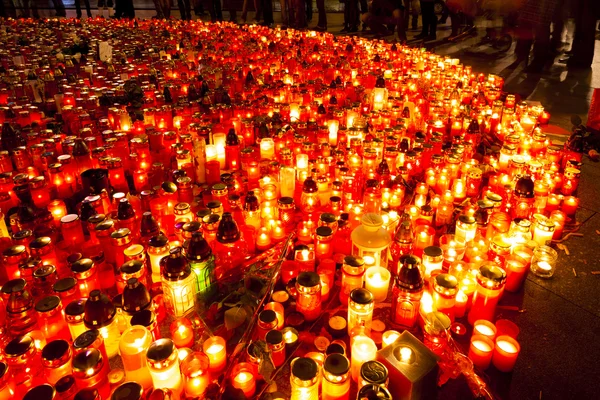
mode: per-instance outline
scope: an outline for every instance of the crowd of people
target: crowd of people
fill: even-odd
[[[526,62],[530,71],[539,72],[559,54],[565,50],[562,38],[567,19],[573,18],[576,26],[571,48],[560,60],[571,67],[590,67],[593,60],[597,20],[600,16],[600,0],[338,0],[344,3],[344,23],[341,33],[369,31],[377,37],[383,37],[395,34],[399,42],[407,42],[407,29],[418,30],[419,14],[421,18],[421,32],[411,39],[418,41],[437,41],[437,25],[450,17],[452,30],[448,39],[452,40],[475,28],[475,17],[487,9],[502,14],[517,40],[515,51],[518,62]],[[230,22],[249,22],[270,26],[274,24],[273,0],[198,0],[176,0],[181,19],[188,20],[209,14],[212,21],[224,20],[224,11],[228,12]],[[282,27],[328,31],[328,19],[324,0],[316,0],[316,25],[308,27],[313,18],[313,0],[275,0],[280,6]],[[98,15],[113,18],[135,18],[134,0],[97,0]],[[37,0],[0,0],[1,8],[0,17],[39,17]],[[171,18],[175,0],[153,0],[156,11],[156,18]],[[77,18],[82,18],[82,2],[88,18],[92,16],[90,0],[74,0]],[[57,17],[66,16],[63,0],[52,0]],[[253,10],[254,16],[251,22],[248,16]],[[239,19],[237,12],[241,6],[241,15]]]

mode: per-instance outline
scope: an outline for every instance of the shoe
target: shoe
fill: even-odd
[[[434,41],[438,39],[437,38],[436,35],[430,35],[428,36],[427,36],[424,40],[428,42],[430,41]]]
[[[327,31],[327,27],[326,27],[317,26],[313,28],[313,30],[321,32],[325,32]]]
[[[366,32],[368,30],[368,26],[363,24],[362,28],[362,32]]]
[[[350,33],[357,33],[358,31],[358,27],[356,26],[352,27],[350,27],[347,32]]]
[[[424,39],[428,37],[428,35],[423,33],[417,35],[413,38],[416,39]]]
[[[340,30],[340,33],[345,33],[349,32],[349,28],[348,27],[344,27],[344,28]]]

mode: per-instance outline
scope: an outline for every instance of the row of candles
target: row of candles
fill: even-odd
[[[363,386],[361,370],[364,363],[386,362],[382,347],[399,346],[397,362],[411,364],[428,352],[406,345],[398,331],[426,328],[429,315],[438,311],[451,321],[465,317],[475,327],[468,356],[483,370],[491,363],[503,372],[512,370],[520,349],[515,336],[491,322],[503,291],[519,291],[529,270],[541,277],[552,277],[558,255],[549,245],[575,217],[581,154],[551,144],[542,130],[550,115],[540,107],[518,103],[512,94],[501,100],[502,78],[475,74],[456,60],[384,43],[303,32],[192,23],[145,21],[136,26],[123,22],[93,20],[82,26],[63,21],[55,28],[68,39],[70,31],[95,43],[117,25],[124,36],[111,39],[116,50],[122,44],[124,63],[106,64],[88,57],[52,58],[42,67],[46,47],[30,44],[17,58],[2,58],[11,85],[0,89],[4,152],[0,153],[0,209],[8,215],[9,225],[0,227],[4,238],[3,298],[11,341],[4,345],[6,384],[25,377],[20,394],[44,380],[55,390],[86,387],[100,391],[103,399],[118,392],[107,362],[120,354],[127,381],[137,381],[142,391],[154,388],[198,398],[226,367],[226,341],[216,335],[197,345],[193,314],[197,299],[210,293],[219,277],[251,255],[265,251],[295,231],[297,240],[294,252],[281,266],[282,288],[259,314],[257,338],[267,342],[277,368],[282,366],[305,325],[321,316],[330,293],[339,287],[338,303],[348,307],[347,319],[332,315],[328,324],[334,334],[346,339],[335,352],[321,347],[291,363],[292,400],[316,398],[322,385],[322,397],[348,399],[351,380]],[[123,80],[131,78],[140,84],[143,92],[142,119],[133,120],[124,107],[100,105],[99,96],[123,95]],[[249,350],[247,360],[235,366],[227,380],[251,398],[261,375]],[[55,43],[42,23],[28,22],[11,28],[44,43]],[[388,332],[373,317],[374,304],[392,300]],[[61,351],[60,362],[48,359],[43,377],[30,367],[45,352]],[[476,151],[483,138],[501,141],[501,152],[483,157]],[[154,43],[159,31],[169,32],[164,51],[134,49],[143,42]],[[161,338],[157,328],[167,313],[173,321],[168,338]],[[13,54],[15,37],[3,32],[9,43],[2,55]],[[394,363],[386,364],[391,376],[401,373]],[[30,77],[44,77],[41,92]],[[404,390],[390,383],[390,397]],[[303,65],[290,47],[307,56]],[[35,322],[19,326],[24,313]],[[62,130],[51,129],[57,119],[63,121]],[[25,300],[26,311],[10,307]],[[210,48],[209,55],[196,51],[199,46]],[[192,91],[203,95],[186,102]],[[26,136],[14,128],[27,126]],[[75,385],[65,384],[73,372]],[[66,80],[65,71],[80,80]],[[44,220],[28,218],[32,211]],[[259,53],[265,62],[252,62]]]

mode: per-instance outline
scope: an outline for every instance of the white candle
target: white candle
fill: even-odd
[[[275,146],[273,139],[269,138],[263,138],[260,143],[260,154],[262,159],[270,159],[274,158],[274,154]]]
[[[397,331],[393,330],[389,330],[385,332],[384,332],[382,336],[382,343],[383,343],[382,347],[386,347],[393,343],[400,337],[400,333]]]
[[[382,267],[375,266],[367,269],[365,276],[365,287],[373,294],[375,302],[382,302],[387,298],[391,275],[389,271]]]
[[[226,359],[226,347],[225,340],[221,337],[217,336],[213,336],[205,341],[203,344],[203,349],[209,358],[210,364],[210,370],[214,372],[220,371],[225,367]]]
[[[363,363],[367,361],[373,360],[376,358],[377,346],[371,338],[363,335],[359,335],[352,338],[351,355],[351,365],[352,379],[357,382],[360,374],[360,369]]]
[[[152,334],[144,326],[136,325],[125,331],[121,337],[119,344],[119,350],[127,380],[138,382],[144,389],[149,389],[153,385],[151,376],[147,365],[146,352],[152,341]]]
[[[217,147],[214,145],[207,145],[205,146],[206,158],[206,162],[210,161],[217,160]]]
[[[337,146],[338,138],[339,121],[335,120],[329,120],[328,122],[329,140],[329,144],[332,146]]]
[[[281,197],[294,197],[295,187],[295,169],[292,167],[282,167],[280,170],[280,177],[279,175],[280,183],[280,191]]]

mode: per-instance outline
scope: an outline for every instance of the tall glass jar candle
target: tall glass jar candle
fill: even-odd
[[[256,378],[254,374],[254,367],[250,364],[246,362],[243,362],[238,364],[233,368],[231,378],[232,386],[243,391],[244,395],[249,399],[253,397],[255,393],[256,389]]]
[[[55,385],[58,380],[64,376],[71,374],[72,370],[71,360],[72,354],[69,342],[61,339],[48,342],[42,351],[42,364],[44,368],[44,372],[46,379],[50,384]]]
[[[301,272],[298,276],[296,283],[296,289],[298,293],[297,298],[297,303],[296,308],[298,312],[302,313],[307,321],[314,321],[320,316],[322,308],[321,295],[321,287],[320,278],[318,274],[314,272]]]
[[[178,351],[171,339],[159,339],[151,344],[148,349],[146,355],[150,372],[152,379],[154,388],[167,388],[172,390],[176,393],[181,393],[183,388],[183,382],[180,370],[180,364],[178,356]]]
[[[445,314],[453,321],[454,319],[454,308],[456,301],[456,296],[458,289],[458,279],[452,275],[444,273],[436,275],[433,281],[433,301],[434,309]]]
[[[351,381],[350,376],[350,362],[347,357],[341,354],[333,353],[326,357],[323,367],[323,376],[321,388],[322,396],[322,400],[348,400],[350,393],[350,385]]]
[[[94,349],[79,350],[73,357],[72,365],[73,367],[73,375],[79,388],[96,389],[102,398],[109,398],[110,394],[110,387],[107,370],[103,365],[109,361],[104,359],[99,351]]]
[[[145,389],[150,389],[152,386],[152,379],[148,367],[146,357],[146,351],[153,341],[152,333],[145,327],[137,325],[131,327],[125,331],[121,337],[119,344],[119,350],[123,364],[123,368],[125,371],[126,379],[132,381],[139,383]]]
[[[475,236],[477,229],[477,224],[475,218],[470,216],[464,215],[460,215],[456,223],[455,239],[463,243],[467,243],[475,238]]]
[[[394,326],[406,329],[412,329],[416,323],[420,307],[420,301],[422,297],[424,283],[419,262],[417,257],[411,255],[401,256],[399,271],[394,283],[392,295],[391,322]]]
[[[278,330],[271,330],[266,334],[265,339],[269,348],[271,352],[271,356],[274,364],[276,368],[284,364],[286,355],[285,346],[286,344],[284,340],[283,333]]]
[[[36,360],[37,350],[34,340],[28,335],[19,335],[9,342],[3,350],[5,360],[9,368],[12,372],[12,380],[18,384],[15,389],[18,395],[22,396],[28,389],[36,385],[39,381],[41,384],[40,377],[43,374],[38,361]]]
[[[333,232],[331,228],[326,226],[319,226],[316,230],[315,258],[319,261],[333,257]]]
[[[291,366],[291,374],[290,378],[291,388],[291,395],[290,400],[319,400],[319,368],[317,362],[311,358],[301,357],[292,361]]]
[[[340,293],[339,298],[341,304],[347,304],[350,293],[353,289],[362,287],[365,270],[365,265],[364,261],[361,257],[349,256],[345,256],[342,268],[342,276]]]
[[[80,335],[87,330],[84,324],[84,319],[85,305],[86,299],[80,299],[70,302],[65,308],[65,317],[69,330],[71,334],[71,340],[74,340]]]
[[[471,309],[468,315],[468,321],[471,324],[480,319],[492,321],[494,317],[497,304],[503,292],[506,279],[506,272],[494,262],[485,262],[479,269],[477,276],[477,284],[472,303]]]
[[[176,317],[183,316],[193,309],[195,304],[196,284],[196,277],[186,259],[182,254],[182,250],[179,246],[170,250],[169,256],[162,259],[160,263],[161,264],[162,286],[163,290],[165,307],[170,314]]]
[[[108,360],[108,356],[106,351],[106,347],[102,336],[98,330],[88,330],[82,334],[77,337],[73,342],[74,353],[76,353],[82,350],[91,349],[95,349],[99,351],[103,358],[103,359]],[[107,361],[103,367],[107,375],[108,375],[110,367]]]
[[[161,277],[161,273],[160,262],[162,258],[168,256],[170,247],[168,239],[164,234],[159,234],[159,235],[152,237],[149,241],[147,249],[149,259],[152,273],[152,283],[158,283],[162,282]]]
[[[63,309],[60,300],[59,296],[47,296],[36,303],[35,308],[38,313],[38,325],[47,341],[58,339],[69,340],[71,339],[71,335],[63,313]]]
[[[348,330],[348,334],[352,337],[356,329],[360,328],[364,335],[368,335],[370,334],[374,308],[374,299],[372,294],[369,290],[362,288],[356,288],[350,293],[348,305],[348,318],[347,322]]]
[[[98,290],[95,290],[90,293],[90,297],[85,304],[84,324],[87,329],[97,329],[104,339],[106,349],[108,357],[111,358],[117,355],[118,351],[120,335],[116,310],[112,302],[107,295],[103,294]]]
[[[351,368],[352,378],[355,382],[359,382],[361,366],[364,362],[373,360],[376,358],[377,346],[373,340],[369,337],[364,335],[359,335],[352,338],[351,345]]]
[[[553,239],[555,228],[555,222],[548,218],[542,215],[535,215],[535,221],[533,231],[533,240],[542,246],[546,244]]]

